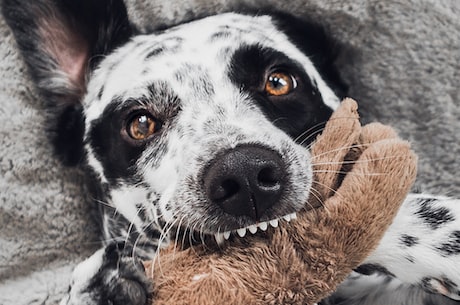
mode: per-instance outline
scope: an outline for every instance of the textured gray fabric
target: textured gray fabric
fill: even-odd
[[[350,86],[350,96],[358,100],[364,121],[378,120],[396,127],[402,136],[411,141],[420,158],[417,190],[460,197],[460,159],[460,83],[460,2],[455,0],[416,0],[385,1],[357,0],[306,1],[294,0],[290,1],[248,1],[243,4],[254,8],[270,6],[321,22],[334,37],[342,43],[343,51],[337,63],[343,77]],[[24,67],[17,52],[10,31],[0,19],[0,106],[0,304],[55,304],[66,289],[71,267],[98,247],[96,226],[89,216],[90,205],[85,196],[81,173],[76,170],[62,167],[53,156],[43,129],[44,118],[40,102],[29,81],[24,75]],[[196,17],[239,8],[242,2],[231,0],[171,1],[129,0],[130,15],[140,27],[154,27],[173,24]]]

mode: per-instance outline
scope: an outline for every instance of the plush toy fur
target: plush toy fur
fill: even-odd
[[[372,124],[362,127],[359,122],[356,102],[347,98],[330,119],[325,129],[312,148],[315,180],[307,207],[321,206],[315,209],[307,208],[299,213],[296,221],[282,222],[278,228],[241,239],[235,238],[220,246],[195,246],[186,250],[177,249],[173,246],[161,252],[155,261],[146,263],[147,271],[154,281],[154,304],[197,305],[225,304],[229,305],[254,304],[314,304],[332,292],[341,281],[374,249],[392,220],[415,178],[416,168],[416,157],[407,143],[399,139],[391,128],[378,124]]]

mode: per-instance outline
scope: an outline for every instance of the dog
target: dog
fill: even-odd
[[[261,14],[226,13],[147,33],[141,32],[130,23],[123,0],[76,1],[66,0],[3,0],[2,10],[26,62],[30,76],[44,100],[49,118],[49,136],[57,154],[65,164],[85,168],[98,207],[104,245],[96,253],[76,267],[68,294],[61,304],[122,304],[143,305],[149,302],[150,286],[139,259],[154,259],[157,249],[172,242],[190,243],[203,242],[225,243],[228,238],[240,238],[294,219],[312,186],[312,164],[308,147],[338,104],[346,89],[334,66],[334,46],[320,26],[280,13]],[[457,200],[411,193],[377,249],[355,273],[324,304],[382,304],[398,290],[397,301],[410,302],[412,291],[417,290],[416,304],[453,304],[460,299],[460,267],[451,263],[460,252],[460,210]]]

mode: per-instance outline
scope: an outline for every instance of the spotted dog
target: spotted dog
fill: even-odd
[[[98,207],[104,246],[75,269],[70,290],[61,304],[146,304],[151,291],[138,258],[153,258],[158,248],[169,243],[223,242],[230,238],[239,238],[278,226],[279,221],[291,221],[303,206],[312,185],[312,163],[307,147],[337,106],[344,86],[333,66],[333,46],[319,27],[283,14],[247,14],[227,13],[152,32],[142,32],[131,24],[123,0],[82,1],[62,0],[3,0],[2,10],[26,62],[29,73],[43,99],[48,115],[50,140],[64,163],[85,168]],[[457,200],[420,195],[410,195],[379,246],[361,267],[323,304],[382,303],[398,289],[398,301],[407,304],[413,299],[409,292],[416,289],[420,298],[413,304],[448,304],[460,298],[460,208]],[[371,287],[371,278],[381,282]]]

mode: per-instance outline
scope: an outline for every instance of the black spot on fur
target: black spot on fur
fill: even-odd
[[[437,200],[429,198],[430,199],[420,199],[419,201],[420,207],[416,213],[423,221],[433,229],[436,229],[445,224],[451,222],[455,220],[455,218],[451,212],[447,208],[443,207],[436,207],[434,204]]]
[[[400,238],[401,243],[405,246],[407,247],[411,247],[418,244],[420,238],[412,236],[406,234],[402,234]]]
[[[408,262],[413,263],[415,262],[415,258],[412,256],[406,256],[405,258]]]
[[[447,256],[456,255],[460,254],[460,231],[453,231],[448,237],[448,238],[447,242],[441,244],[440,246],[436,247],[442,254],[443,256]]]
[[[144,223],[148,223],[148,218],[147,211],[143,204],[142,203],[138,203],[134,205],[136,205],[136,209],[138,212],[138,214],[137,214],[140,220]]]
[[[160,231],[154,226],[152,225],[148,225],[150,226],[145,226],[143,229],[145,234],[148,236],[149,240],[155,241],[159,239],[160,239],[161,235]],[[153,251],[150,253],[154,253],[154,251]],[[156,250],[155,248],[154,250]]]
[[[157,47],[152,50],[146,55],[146,59],[151,59],[149,58],[155,57],[159,55],[164,52],[164,48],[162,47]]]
[[[232,51],[230,47],[226,47],[222,48],[219,52],[219,57],[225,59],[232,55],[231,54]]]
[[[229,31],[220,31],[211,35],[210,40],[210,42],[215,42],[217,40],[221,39],[225,39],[231,36],[232,33]]]
[[[357,272],[366,275],[370,275],[377,272],[380,273],[392,276],[393,277],[395,276],[384,267],[380,265],[374,264],[365,264],[359,266],[354,270]]]
[[[298,140],[307,144],[314,140],[313,134],[322,128],[324,124],[330,116],[332,112],[323,102],[321,94],[315,86],[300,64],[286,56],[285,54],[269,48],[263,48],[258,45],[241,47],[233,55],[229,69],[229,76],[232,81],[245,92],[251,96],[269,119],[277,126],[293,137],[295,138],[302,134],[306,137]],[[267,74],[275,70],[279,70],[293,75],[297,82],[297,87],[291,93],[281,96],[271,96],[265,93],[264,88],[266,80]]]
[[[215,94],[214,87],[211,82],[207,72],[201,66],[188,64],[183,64],[174,74],[174,76],[177,81],[181,83],[186,83],[193,88],[194,92],[200,97],[209,97]]]
[[[98,91],[97,98],[100,100],[101,99],[104,92],[105,87],[103,86],[101,86],[100,90]]]

